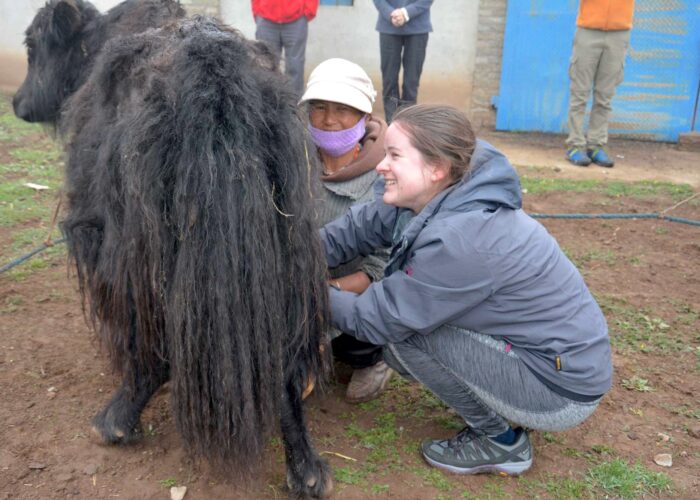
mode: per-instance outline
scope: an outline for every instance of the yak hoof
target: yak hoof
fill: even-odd
[[[133,426],[125,422],[118,422],[114,414],[109,407],[97,415],[93,420],[91,430],[94,438],[99,444],[114,445],[124,445],[133,443],[139,441],[142,437],[140,422],[138,421]]]
[[[287,476],[287,483],[293,498],[303,499],[318,498],[324,498],[330,495],[333,489],[333,482],[330,470],[326,462],[318,458],[315,462],[311,462],[301,473],[303,477],[299,478],[289,472]]]

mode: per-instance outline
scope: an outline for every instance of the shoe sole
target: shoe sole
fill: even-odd
[[[568,162],[576,166],[582,167],[586,167],[590,166],[591,162],[586,163],[584,162],[578,162],[567,158]]]
[[[522,474],[528,470],[532,464],[532,458],[526,461],[514,463],[496,464],[487,464],[471,468],[462,468],[438,462],[423,454],[424,459],[431,465],[439,469],[460,475],[471,475],[485,473],[490,473],[503,474],[511,476],[517,476]]]

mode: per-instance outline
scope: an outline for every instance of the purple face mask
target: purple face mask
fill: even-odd
[[[339,131],[326,131],[316,128],[309,124],[309,130],[314,144],[326,153],[332,157],[338,157],[350,151],[357,145],[364,135],[366,131],[364,115],[353,127]]]

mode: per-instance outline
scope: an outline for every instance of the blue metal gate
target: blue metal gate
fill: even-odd
[[[666,141],[677,141],[679,133],[700,129],[698,94],[700,90],[700,6],[697,0],[637,0],[624,81],[618,88],[613,103],[610,133]],[[503,130],[565,133],[568,107],[568,69],[579,0],[531,0],[508,2],[505,36],[499,96],[493,98],[497,109],[496,129]]]

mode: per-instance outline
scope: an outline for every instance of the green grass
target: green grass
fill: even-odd
[[[359,469],[348,467],[339,467],[334,469],[334,477],[337,482],[357,486],[366,486],[367,484],[366,475],[367,477],[367,471],[363,469]]]
[[[419,468],[415,468],[413,472],[422,479],[424,484],[430,486],[437,488],[438,490],[447,492],[452,490],[452,484],[446,475],[441,472],[437,469],[425,466]]]
[[[665,473],[657,473],[649,470],[639,463],[632,465],[621,459],[615,459],[611,461],[603,462],[591,468],[586,475],[586,480],[592,488],[606,495],[624,499],[638,498],[647,495],[656,495],[660,493],[670,491],[672,480]]]
[[[689,350],[687,343],[678,335],[671,335],[671,326],[663,319],[654,315],[653,311],[645,308],[635,308],[622,299],[608,296],[597,296],[596,298],[607,318],[610,332],[611,344],[618,350],[628,352],[652,352],[664,354]],[[683,313],[689,316],[681,316],[682,319],[695,321],[694,313]]]
[[[654,390],[649,384],[648,380],[639,377],[635,375],[628,379],[623,379],[621,382],[622,387],[628,390],[639,392],[651,392]]]
[[[346,435],[347,437],[359,440],[361,446],[370,449],[377,449],[389,445],[395,444],[398,438],[398,432],[396,426],[394,413],[384,413],[375,418],[375,426],[369,429],[365,429],[355,423],[349,424],[346,428]]]
[[[173,478],[169,478],[161,480],[158,482],[165,488],[169,488],[177,486],[177,480]]]
[[[578,249],[574,251],[569,249],[562,249],[567,257],[578,269],[582,271],[596,263],[602,263],[608,266],[612,266],[616,264],[617,260],[617,256],[613,251],[605,249],[596,249],[582,250]]]
[[[17,118],[14,114],[12,110],[9,97],[0,94],[0,141],[15,141],[24,137],[43,131],[42,126],[37,124],[31,124]]]
[[[689,185],[658,181],[640,181],[634,182],[562,179],[524,176],[520,177],[522,186],[530,194],[538,194],[561,191],[578,192],[589,192],[601,194],[612,197],[639,198],[653,198],[661,196],[668,196],[679,201],[690,196],[694,193],[693,188]]]
[[[568,478],[558,479],[549,479],[541,486],[551,498],[559,500],[570,499],[574,499],[590,497],[591,493],[589,485],[585,482],[586,481]]]

